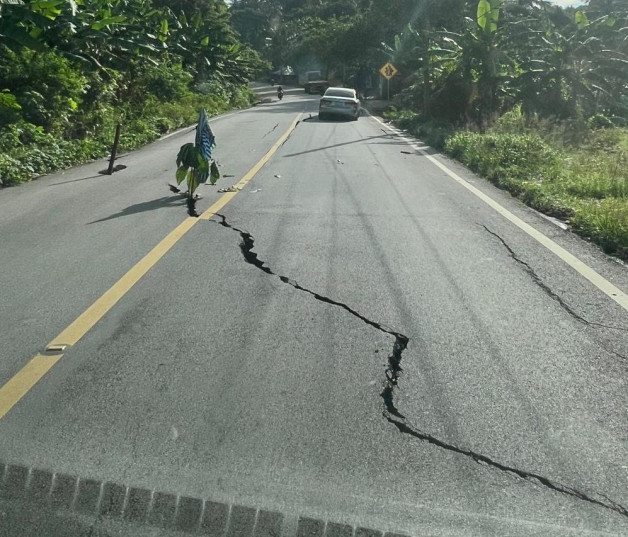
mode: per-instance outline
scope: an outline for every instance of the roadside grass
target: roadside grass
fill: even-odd
[[[418,115],[411,112],[391,113],[386,115],[399,125],[438,149],[442,150],[497,186],[508,191],[535,209],[568,222],[574,231],[596,243],[607,253],[628,261],[628,129],[616,127],[594,129],[583,123],[559,123],[523,117],[520,110],[515,109],[501,117],[486,134],[456,129],[451,125],[422,121]]]
[[[257,98],[247,87],[240,87],[222,95],[210,95],[201,91],[190,91],[176,102],[163,102],[152,96],[148,96],[141,107],[128,107],[90,118],[89,133],[79,138],[64,139],[28,122],[21,120],[0,129],[0,186],[10,186],[29,181],[39,176],[104,157],[109,154],[117,121],[122,124],[120,151],[133,150],[153,141],[166,133],[182,127],[192,125],[197,121],[199,110],[204,107],[210,117],[237,108],[245,108],[256,102]]]

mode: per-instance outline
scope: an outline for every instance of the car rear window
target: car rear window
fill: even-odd
[[[338,97],[355,98],[355,95],[353,90],[349,89],[339,89],[335,88],[337,89],[328,89],[325,93],[324,95],[327,96]]]

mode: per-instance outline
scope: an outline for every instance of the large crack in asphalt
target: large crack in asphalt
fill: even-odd
[[[258,258],[257,253],[253,251],[254,245],[254,239],[250,233],[239,229],[228,223],[224,215],[215,213],[221,219],[218,223],[222,226],[233,230],[239,233],[242,241],[240,247],[243,255],[246,261],[268,274],[278,277],[282,282],[287,284],[298,290],[309,294],[318,300],[341,308],[347,311],[367,324],[387,334],[394,336],[396,340],[403,349],[407,346],[408,340],[407,336],[395,331],[388,327],[382,324],[367,318],[346,304],[317,293],[307,288],[303,287],[295,281],[285,276],[275,274],[263,261]]]
[[[478,464],[483,464],[503,472],[542,486],[548,489],[615,512],[628,518],[628,508],[612,500],[605,495],[597,493],[589,494],[536,473],[516,468],[499,462],[483,454],[451,444],[414,426],[410,422],[395,406],[394,395],[402,370],[402,356],[410,341],[409,337],[363,315],[343,302],[337,301],[304,287],[297,282],[285,276],[277,274],[254,252],[255,240],[251,233],[240,229],[229,223],[224,215],[216,213],[220,221],[211,221],[238,233],[241,239],[240,249],[245,261],[267,274],[276,277],[281,281],[299,291],[305,292],[317,300],[343,309],[369,326],[394,337],[393,349],[387,360],[385,371],[385,378],[380,395],[383,401],[383,418],[396,427],[398,431],[447,451],[456,453],[471,459]]]
[[[536,272],[529,264],[518,257],[512,248],[501,236],[484,225],[481,226],[491,235],[498,239],[507,251],[512,259],[522,266],[524,270],[531,278],[549,297],[555,301],[570,315],[578,321],[589,326],[595,326],[603,328],[628,332],[628,328],[609,325],[588,320],[578,313],[570,306],[540,278]]]

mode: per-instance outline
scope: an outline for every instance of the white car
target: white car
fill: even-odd
[[[330,87],[325,92],[320,101],[319,110],[319,118],[324,119],[330,116],[341,116],[348,117],[355,121],[360,116],[360,102],[354,89],[335,87]]]

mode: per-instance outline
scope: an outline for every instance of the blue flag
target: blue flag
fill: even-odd
[[[199,149],[206,160],[210,161],[212,157],[212,149],[216,146],[215,137],[210,127],[205,109],[204,108],[200,110],[199,119],[197,127],[195,145]]]

